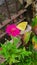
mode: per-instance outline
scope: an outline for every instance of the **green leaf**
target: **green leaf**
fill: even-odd
[[[15,37],[14,38],[14,44],[18,45],[16,44],[18,43],[20,39]]]
[[[33,27],[37,25],[37,16],[32,19],[32,25],[31,23],[32,27]]]
[[[30,32],[26,32],[24,38],[24,42],[27,44],[29,41],[31,33],[31,30]]]
[[[33,41],[36,45],[37,43],[37,36],[34,35],[32,39],[32,43]]]

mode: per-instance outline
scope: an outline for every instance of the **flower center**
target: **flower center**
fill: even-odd
[[[15,28],[11,29],[11,32],[14,32],[15,30]]]

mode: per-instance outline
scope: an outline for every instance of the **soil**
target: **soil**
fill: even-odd
[[[4,62],[5,62],[5,61],[4,57],[0,55],[0,64]]]

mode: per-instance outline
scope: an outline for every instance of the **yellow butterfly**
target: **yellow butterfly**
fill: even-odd
[[[18,24],[17,27],[19,29],[22,31],[24,31],[26,29],[27,23],[28,22],[22,22]]]

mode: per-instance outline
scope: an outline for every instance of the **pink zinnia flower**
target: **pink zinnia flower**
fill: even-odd
[[[6,33],[8,33],[8,35],[11,35],[16,37],[17,36],[20,34],[20,30],[17,28],[15,24],[10,24],[12,25],[8,25],[6,28]]]

